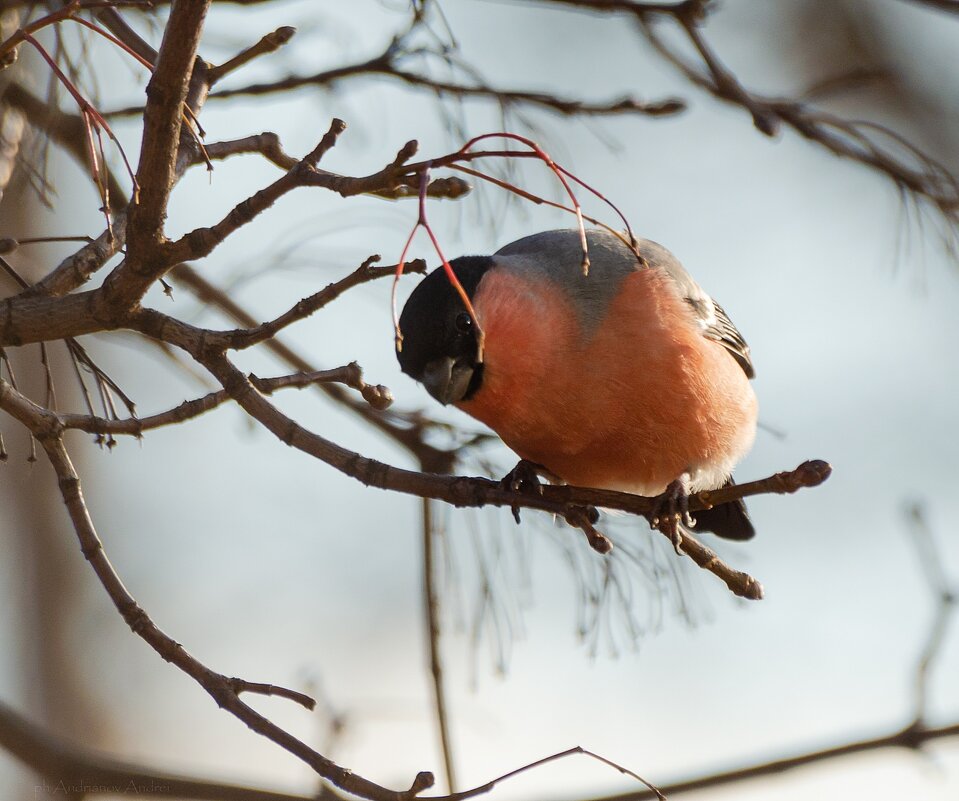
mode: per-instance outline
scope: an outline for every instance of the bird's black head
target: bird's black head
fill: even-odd
[[[402,371],[423,384],[432,396],[445,405],[470,398],[479,388],[482,377],[482,365],[476,361],[478,347],[476,326],[442,268],[438,268],[428,275],[413,291],[402,312],[399,323],[403,346],[396,353]],[[480,281],[493,262],[491,257],[468,256],[452,260],[450,264],[468,296],[472,298]]]

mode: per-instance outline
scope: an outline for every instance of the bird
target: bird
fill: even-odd
[[[472,305],[472,315],[441,266],[415,286],[398,321],[397,356],[402,371],[420,383],[440,404],[451,404],[490,427],[522,460],[555,480],[579,486],[616,490],[657,498],[667,507],[666,529],[679,549],[678,532],[684,524],[732,540],[749,540],[756,533],[742,499],[697,512],[693,521],[686,510],[688,494],[731,485],[733,469],[751,448],[755,437],[758,403],[750,381],[755,375],[749,347],[723,308],[704,291],[669,250],[654,241],[597,229],[583,229],[543,231],[512,242],[489,256],[462,256],[448,262]]]

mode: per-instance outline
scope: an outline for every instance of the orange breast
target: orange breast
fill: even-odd
[[[616,299],[591,335],[582,331],[569,300],[559,286],[494,269],[484,277],[473,303],[487,335],[482,389],[459,407],[491,427],[521,457],[543,465],[569,483],[656,494],[685,472],[692,476],[692,491],[719,486],[751,445],[755,428],[756,400],[745,374],[723,347],[703,337],[691,313],[668,277],[654,270],[642,270],[626,278]]]

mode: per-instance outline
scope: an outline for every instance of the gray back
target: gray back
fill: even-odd
[[[583,274],[581,238],[577,229],[547,231],[526,237],[504,246],[493,255],[494,265],[554,282],[576,300],[575,306],[581,328],[588,336],[603,319],[610,304],[618,293],[621,281],[632,272],[644,269],[662,270],[672,280],[678,294],[690,307],[691,315],[699,325],[704,336],[718,342],[729,350],[749,377],[754,375],[748,346],[725,312],[695,281],[671,252],[652,240],[637,239],[638,249],[645,262],[645,266],[621,239],[611,232],[601,229],[591,229],[586,232],[590,264],[588,276]]]

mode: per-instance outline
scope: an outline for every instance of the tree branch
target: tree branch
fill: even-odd
[[[844,119],[799,101],[760,95],[747,90],[731,71],[724,66],[699,29],[700,19],[692,10],[674,15],[699,54],[705,70],[691,64],[673,50],[658,33],[651,19],[640,14],[637,18],[642,33],[661,55],[676,66],[690,81],[718,99],[746,108],[752,116],[756,128],[768,136],[775,136],[781,124],[787,125],[803,137],[818,144],[838,156],[850,159],[885,175],[901,189],[928,203],[952,226],[959,226],[959,176],[890,129],[877,123]]]
[[[447,473],[452,471],[456,460],[455,452],[437,448],[425,442],[422,435],[424,426],[420,420],[414,421],[401,413],[374,413],[368,404],[358,402],[335,384],[324,383],[316,386],[325,394],[337,403],[357,415],[373,428],[388,436],[412,454],[430,472]],[[227,294],[212,284],[189,265],[185,263],[177,266],[171,273],[172,278],[178,285],[187,289],[202,302],[212,305],[238,324],[248,328],[256,327],[256,320]],[[308,373],[316,371],[316,366],[278,338],[266,341],[263,346],[293,369]]]
[[[216,408],[231,399],[225,390],[219,390],[195,399],[186,401],[171,409],[144,418],[110,419],[88,415],[59,413],[58,417],[63,428],[68,430],[73,429],[99,435],[130,435],[138,437],[147,431],[188,421]],[[354,362],[343,367],[320,371],[303,372],[271,378],[259,378],[251,374],[249,378],[257,390],[267,395],[284,388],[294,388],[301,389],[319,384],[335,382],[358,390],[370,406],[375,409],[386,409],[393,402],[389,389],[381,385],[368,385],[362,379],[362,369]]]
[[[368,258],[353,272],[344,278],[331,284],[309,297],[301,300],[285,313],[270,322],[264,323],[254,328],[240,329],[227,334],[230,349],[242,350],[271,339],[286,327],[311,315],[350,289],[381,277],[395,276],[397,265],[379,267],[373,266],[382,258],[378,254]],[[427,268],[425,260],[420,259],[412,261],[404,267],[404,271],[425,274]]]
[[[193,801],[318,801],[316,796],[300,796],[227,784],[157,771],[151,767],[112,759],[69,744],[30,722],[0,700],[0,747],[29,767],[49,783],[50,787],[37,787],[55,795],[60,790],[66,798],[70,792],[81,792],[81,788],[96,788],[97,793],[130,794],[140,797],[175,798]],[[95,793],[88,789],[89,796]]]
[[[85,558],[90,564],[114,605],[132,631],[144,640],[165,660],[172,663],[202,686],[220,707],[227,710],[254,731],[272,741],[303,761],[324,778],[345,791],[376,801],[407,801],[409,793],[388,790],[336,764],[285,731],[240,700],[237,690],[250,691],[250,685],[214,672],[189,654],[182,646],[158,628],[125,587],[107,557],[86,506],[79,479],[62,441],[62,430],[56,415],[41,409],[20,396],[4,381],[0,380],[0,405],[29,429],[41,444],[57,476],[62,497]],[[419,774],[414,784],[430,786],[433,782]]]
[[[870,739],[861,740],[803,754],[695,778],[663,785],[659,788],[668,798],[684,793],[739,783],[760,777],[776,775],[788,770],[823,761],[889,748],[916,750],[923,744],[941,739],[959,736],[959,722],[950,725],[918,728],[912,726]],[[590,801],[647,801],[658,797],[649,791],[636,791],[598,797]]]
[[[126,261],[106,279],[103,289],[112,306],[127,308],[134,304],[165,269],[163,245],[166,241],[163,230],[170,193],[177,177],[181,137],[181,123],[185,111],[197,112],[208,90],[205,63],[196,57],[204,22],[211,0],[180,0],[173,4],[158,54],[155,69],[147,87],[147,104],[144,110],[140,159],[136,177],[141,192],[130,212]],[[193,107],[185,105],[190,92]]]
[[[656,507],[657,500],[616,492],[563,486],[559,487],[544,486],[541,493],[519,493],[488,479],[438,475],[405,470],[364,457],[307,430],[285,415],[260,395],[242,373],[231,364],[224,354],[203,353],[194,355],[213,375],[244,410],[286,444],[311,455],[367,485],[446,502],[456,506],[490,506],[531,508],[566,517],[582,506],[592,505],[618,509],[644,515],[651,513]],[[796,492],[800,487],[816,486],[828,477],[831,469],[823,462],[807,462],[795,471],[777,474],[765,480],[730,487],[710,494],[705,503],[695,495],[690,497],[689,511],[696,511],[706,506],[764,492]],[[723,580],[731,591],[748,599],[762,598],[762,587],[755,579],[729,567],[691,534],[683,534],[683,549],[698,565]]]
[[[424,497],[421,501],[421,510],[423,545],[422,558],[424,607],[427,637],[427,646],[432,684],[435,715],[445,769],[448,793],[454,793],[459,785],[456,777],[455,762],[448,716],[440,644],[441,634],[439,589],[436,585],[437,579],[437,568],[434,555],[434,537],[439,536],[434,528],[432,501]]]

